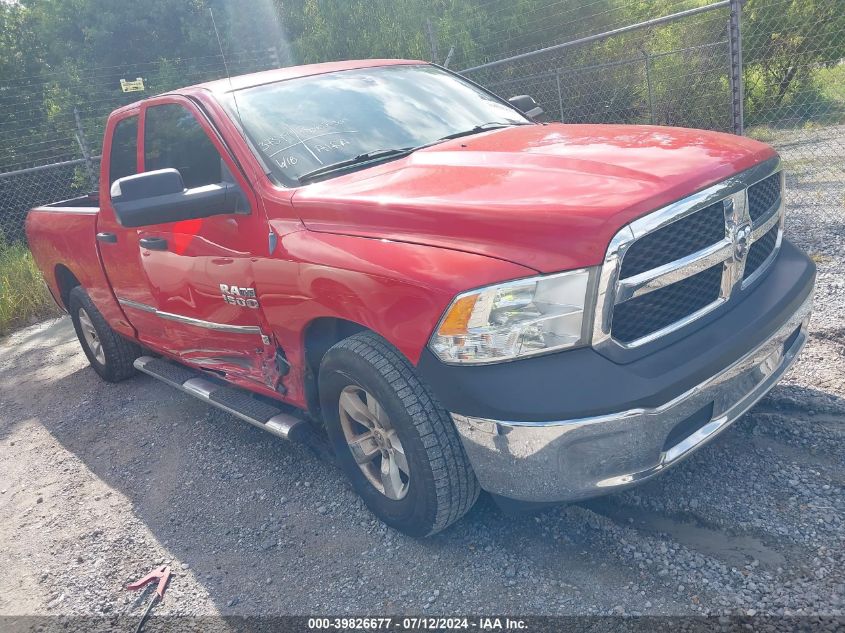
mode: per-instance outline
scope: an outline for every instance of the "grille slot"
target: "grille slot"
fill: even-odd
[[[645,295],[640,296],[619,304],[615,308],[612,323],[613,338],[623,343],[628,343],[663,329],[718,300],[720,296],[723,264],[719,264],[693,276]]]
[[[629,247],[623,259],[620,277],[627,278],[687,256],[713,244],[725,238],[724,204],[720,201],[645,235]]]
[[[751,220],[755,222],[759,219],[767,216],[769,211],[779,202],[781,191],[781,173],[776,173],[749,187],[748,192],[748,197],[749,213]]]
[[[776,246],[779,226],[775,225],[772,229],[751,245],[747,257],[744,272],[743,279],[748,279],[766,260],[771,254]]]

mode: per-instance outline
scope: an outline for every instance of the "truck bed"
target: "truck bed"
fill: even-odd
[[[115,299],[101,263],[96,239],[98,206],[99,198],[96,193],[78,197],[34,208],[28,213],[26,221],[26,235],[33,256],[44,276],[45,281],[60,307],[67,309],[67,296],[73,286],[79,283],[84,287],[99,310],[111,323],[126,322],[121,310]],[[127,330],[132,330],[126,323]]]

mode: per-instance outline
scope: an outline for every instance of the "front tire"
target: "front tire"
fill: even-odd
[[[391,527],[413,536],[426,536],[442,530],[462,517],[476,502],[480,489],[450,416],[417,377],[412,366],[385,340],[371,332],[362,332],[338,343],[327,352],[321,363],[319,378],[321,406],[328,436],[340,464],[357,492],[371,511]]]
[[[92,367],[100,377],[109,382],[118,382],[135,375],[134,360],[141,355],[140,347],[117,334],[109,325],[81,286],[75,286],[69,294],[68,309],[79,341]]]

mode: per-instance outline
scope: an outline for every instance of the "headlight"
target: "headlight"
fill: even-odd
[[[482,288],[458,295],[446,311],[428,345],[436,355],[445,363],[487,363],[506,360],[585,345],[589,340],[587,320],[585,314],[593,269],[583,269],[551,275],[529,278]]]

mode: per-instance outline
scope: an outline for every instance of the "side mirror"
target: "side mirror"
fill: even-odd
[[[178,170],[170,168],[132,175],[116,180],[109,191],[117,219],[122,226],[130,228],[231,213],[243,213],[248,211],[248,205],[242,192],[236,184],[227,182],[186,189],[181,175]]]
[[[537,104],[533,97],[529,95],[517,95],[508,99],[509,103],[521,111],[527,116],[533,119],[543,114],[544,110]]]

